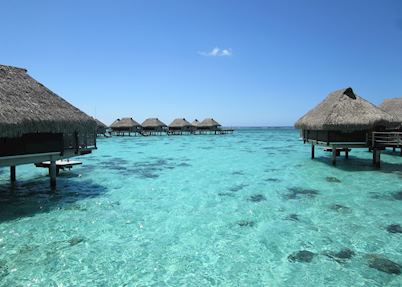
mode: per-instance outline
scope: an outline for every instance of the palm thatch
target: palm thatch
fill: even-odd
[[[143,129],[154,130],[160,130],[168,126],[157,118],[147,118],[142,124]]]
[[[105,134],[106,132],[107,127],[104,123],[99,120],[95,118],[94,119],[96,122],[96,128],[97,134]]]
[[[390,114],[401,124],[402,124],[402,97],[398,97],[400,98],[395,98],[385,99],[383,103],[379,105],[380,108],[386,112]]]
[[[341,89],[331,93],[317,106],[302,117],[295,123],[295,127],[300,129],[307,130],[343,131],[358,131],[371,130],[379,126],[387,126],[395,124],[395,119],[390,115],[364,99],[355,94],[351,87],[345,89]]]
[[[169,128],[176,129],[183,129],[190,128],[193,126],[184,118],[178,118],[174,120],[173,120],[171,124],[170,123]]]
[[[219,123],[212,118],[208,118],[199,123],[197,127],[199,128],[206,129],[216,129],[221,126]]]
[[[0,138],[5,137],[18,137],[24,134],[31,133],[72,133],[77,132],[83,134],[95,134],[96,124],[95,120],[66,101],[35,80],[27,74],[27,70],[10,66],[0,65]]]
[[[193,127],[199,127],[197,126],[201,123],[197,120],[199,119],[196,119],[191,123]]]
[[[131,131],[139,129],[141,129],[141,125],[130,117],[123,117],[125,118],[118,119],[113,122],[110,127],[113,129],[111,130],[126,131]]]

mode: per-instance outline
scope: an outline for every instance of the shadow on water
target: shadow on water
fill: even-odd
[[[381,159],[381,167],[379,168],[374,167],[372,163],[372,159],[365,159],[357,157],[353,157],[349,156],[347,160],[342,157],[338,157],[335,168],[341,169],[341,170],[353,172],[353,171],[357,172],[364,171],[376,171],[384,173],[400,173],[402,170],[402,164],[391,163]],[[323,157],[316,157],[314,160],[332,167],[332,162],[330,157],[321,156]]]
[[[63,208],[68,205],[84,199],[96,197],[101,195],[107,192],[107,188],[99,184],[95,183],[91,180],[78,178],[79,177],[65,179],[59,178],[57,184],[57,189],[53,192],[49,186],[49,180],[46,176],[26,181],[20,181],[14,186],[7,184],[0,185],[0,223],[15,219],[33,216],[39,213],[45,213],[55,209]]]

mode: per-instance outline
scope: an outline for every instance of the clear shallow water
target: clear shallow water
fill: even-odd
[[[388,274],[368,267],[368,254],[378,254],[402,265],[402,234],[386,232],[388,224],[402,224],[402,201],[394,198],[395,193],[402,191],[402,158],[388,154],[382,156],[383,163],[380,171],[371,168],[371,154],[365,151],[353,150],[348,161],[340,157],[337,168],[331,167],[329,155],[322,151],[316,151],[316,160],[310,160],[310,147],[298,141],[298,131],[291,129],[256,129],[236,131],[233,135],[213,136],[116,137],[97,141],[99,149],[91,155],[83,157],[84,165],[64,173],[58,178],[58,192],[50,193],[46,169],[37,169],[30,165],[17,167],[18,186],[11,190],[8,181],[8,169],[0,169],[0,286],[270,286],[402,286],[402,276]],[[323,254],[330,251],[338,252],[343,248],[351,248],[356,254],[350,259],[339,262]],[[287,256],[301,250],[307,250],[316,253],[311,262],[290,262]]]

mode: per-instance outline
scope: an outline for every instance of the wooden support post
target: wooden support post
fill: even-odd
[[[349,151],[347,147],[345,150],[345,159],[348,159],[349,157]]]
[[[380,168],[380,160],[381,150],[375,149],[373,149],[373,166],[377,167],[375,168]]]
[[[334,165],[336,165],[336,161],[337,151],[335,147],[332,147],[332,165],[336,166]]]
[[[56,187],[56,163],[53,159],[51,162],[50,160],[49,173],[50,181],[50,185],[52,189]]]
[[[376,164],[376,151],[378,150],[375,149],[373,150],[372,150],[373,164],[374,167]]]
[[[400,150],[400,156],[402,156],[402,147]]]
[[[380,160],[381,150],[377,150],[376,155],[376,161],[375,166],[376,168],[380,168]]]
[[[395,146],[394,148],[393,146],[393,152],[397,151],[396,150]]]
[[[11,183],[15,183],[16,181],[16,166],[10,166],[10,179]]]
[[[311,158],[314,159],[315,157],[315,146],[313,143],[311,146]]]

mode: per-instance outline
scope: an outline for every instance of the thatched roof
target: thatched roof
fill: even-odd
[[[168,126],[171,128],[182,128],[191,127],[192,125],[184,118],[176,118],[178,119],[173,120],[171,124]]]
[[[390,114],[400,123],[402,123],[402,97],[398,98],[395,98],[385,99],[383,103],[379,105],[380,108],[386,112]]]
[[[197,120],[199,119],[195,119],[191,124],[192,124],[192,126],[196,127],[201,123]]]
[[[80,133],[94,133],[96,126],[95,120],[54,93],[28,75],[27,70],[9,66],[0,65],[0,137],[17,137],[27,133],[47,132],[62,133],[72,133],[76,131]]]
[[[197,127],[209,128],[222,126],[212,118],[208,118],[206,119],[205,119],[197,125],[199,126]]]
[[[99,128],[104,129],[102,128],[106,129],[107,127],[104,123],[99,120],[95,118],[93,119],[96,121],[97,129],[101,129]]]
[[[349,88],[338,90],[330,94],[317,106],[302,117],[296,122],[295,127],[306,130],[326,130],[355,131],[371,129],[377,126],[382,125],[386,126],[391,125],[395,122],[394,118],[387,113],[377,107],[354,93],[350,86]]]
[[[142,127],[145,128],[158,128],[167,127],[167,125],[165,124],[157,118],[148,118],[142,123]]]
[[[141,127],[141,125],[137,122],[131,118],[127,117],[123,117],[125,118],[118,119],[113,122],[110,127],[113,129],[114,128],[118,128],[123,129],[127,128],[128,129]]]

